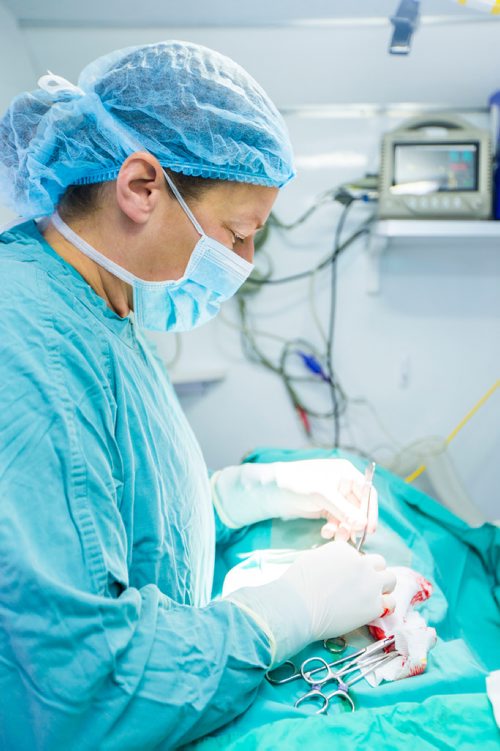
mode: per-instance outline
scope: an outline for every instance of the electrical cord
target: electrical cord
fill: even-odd
[[[226,324],[240,329],[244,350],[249,359],[262,365],[278,375],[282,380],[307,436],[313,439],[313,426],[311,420],[318,421],[334,418],[334,445],[372,459],[374,452],[384,449],[392,451],[393,458],[383,464],[399,474],[407,474],[404,460],[409,455],[422,456],[431,439],[423,439],[403,447],[388,431],[371,403],[363,398],[348,398],[334,375],[333,362],[333,352],[336,304],[336,265],[338,257],[359,237],[368,232],[374,217],[372,216],[342,244],[341,239],[348,213],[356,198],[343,202],[344,207],[336,228],[333,251],[314,268],[291,276],[278,279],[267,278],[253,281],[257,285],[283,283],[309,277],[311,281],[309,291],[311,311],[319,333],[326,349],[324,358],[310,342],[299,338],[288,340],[268,332],[256,330],[249,325],[246,301],[243,296],[238,298],[241,325],[237,326],[226,320]],[[356,446],[340,444],[340,418],[346,411],[349,404],[363,406],[369,409],[382,431],[390,441],[386,444],[380,444],[366,452]],[[309,408],[301,398],[296,387],[298,383],[318,383],[318,379],[329,386],[332,405],[331,411],[322,412]],[[324,269],[331,262],[330,295],[330,311],[327,334],[323,328],[315,305],[314,286],[318,272]],[[443,443],[447,445],[500,385],[498,380],[486,393],[452,432]],[[262,352],[256,340],[257,335],[279,342],[282,346],[277,364]],[[291,374],[288,370],[288,360],[293,355],[298,355],[313,375],[305,377]],[[423,464],[405,478],[407,482],[411,482],[426,469]],[[297,226],[297,222],[288,225],[280,224],[285,228]],[[309,210],[303,216],[304,220],[313,212]],[[410,456],[411,463],[415,462],[415,456]],[[332,445],[328,441],[324,447]]]
[[[271,213],[265,228],[257,235],[255,244],[260,256],[264,257],[267,263],[267,271],[256,269],[239,292],[237,298],[242,345],[245,356],[251,361],[261,365],[280,377],[290,400],[308,437],[312,438],[313,426],[311,421],[333,420],[333,446],[340,447],[340,418],[346,412],[348,400],[336,377],[333,366],[333,350],[336,304],[336,268],[338,257],[358,239],[369,232],[374,216],[370,217],[342,242],[342,237],[349,210],[355,202],[367,201],[363,195],[354,195],[343,186],[322,193],[317,201],[293,222],[285,223]],[[318,331],[326,349],[321,355],[310,343],[301,339],[281,340],[281,348],[276,361],[263,352],[256,338],[262,335],[279,342],[281,338],[253,329],[249,322],[247,300],[265,286],[290,283],[311,278],[309,293],[311,298],[317,274],[330,267],[330,307],[327,332],[324,331],[312,299],[311,308]],[[313,268],[284,277],[273,278],[273,271],[270,256],[263,250],[273,227],[286,231],[293,230],[308,220],[320,206],[332,201],[340,202],[343,207],[335,232],[332,251]],[[299,383],[324,383],[330,394],[331,408],[327,411],[320,411],[309,406],[299,394]],[[293,358],[299,358],[311,375],[303,377],[291,372],[289,368]]]
[[[261,287],[265,284],[281,283],[314,276],[330,264],[332,269],[330,314],[325,356],[321,356],[310,343],[300,339],[284,341],[277,364],[260,350],[256,338],[256,333],[249,324],[246,297],[244,291],[238,295],[238,307],[241,323],[242,346],[245,354],[250,360],[263,366],[280,376],[289,397],[307,435],[311,438],[312,430],[311,419],[321,420],[334,418],[334,444],[337,448],[340,443],[340,416],[346,412],[347,398],[335,376],[332,359],[335,313],[336,279],[336,263],[339,256],[357,239],[367,232],[373,220],[372,216],[342,243],[341,238],[349,210],[355,199],[344,202],[344,207],[336,230],[333,251],[314,268],[305,272],[276,280],[269,278],[256,281]],[[306,405],[297,390],[296,384],[301,381],[318,382],[318,378],[329,387],[332,410],[321,412]],[[292,375],[288,372],[287,364],[291,354],[299,355],[306,366],[315,377],[307,378]],[[325,366],[321,366],[321,359],[325,360]]]
[[[317,199],[311,207],[310,207],[301,215],[297,219],[290,223],[282,222],[273,212],[270,216],[267,223],[270,227],[274,226],[280,229],[288,231],[295,229],[304,223],[322,206],[327,203],[337,201],[337,196],[342,189],[341,185],[340,187],[328,190],[322,193]]]
[[[321,339],[326,347],[327,341],[327,334],[320,319],[319,313],[317,309],[315,295],[315,288],[317,276],[317,272],[314,272],[310,278],[309,288],[308,292],[310,312],[315,324],[316,328]]]
[[[238,305],[241,322],[241,331],[243,351],[250,361],[255,362],[268,369],[280,377],[293,406],[297,413],[303,428],[307,435],[311,438],[312,432],[311,419],[324,419],[332,417],[332,412],[320,412],[308,406],[301,397],[297,389],[297,384],[318,382],[317,377],[311,376],[307,377],[294,375],[288,371],[288,359],[293,353],[304,357],[304,346],[310,351],[315,362],[319,363],[321,355],[315,351],[311,344],[300,339],[284,340],[279,356],[276,363],[261,350],[256,340],[254,332],[248,322],[247,302],[244,297],[238,299]]]
[[[289,341],[283,346],[280,358],[280,369],[283,376],[288,382],[299,382],[303,381],[310,382],[318,382],[318,379],[313,377],[305,378],[291,375],[287,373],[286,365],[289,356],[293,354],[298,355],[306,364],[309,360],[309,369],[320,377],[323,382],[329,384],[329,379],[320,364],[320,357],[319,353],[315,352],[311,344],[300,339],[294,339]],[[299,406],[305,409],[309,417],[320,419],[331,418],[334,414],[333,410],[329,411],[319,411],[306,407],[303,401],[299,400]],[[342,408],[345,404],[345,395],[341,389],[339,395],[342,402]],[[311,357],[306,354],[308,348],[313,354]]]
[[[337,388],[333,366],[333,345],[335,325],[336,303],[337,261],[340,252],[340,242],[346,219],[354,201],[345,204],[336,229],[335,235],[333,252],[331,258],[330,302],[330,307],[326,351],[326,362],[329,379],[333,418],[333,442],[334,448],[338,448],[340,440],[340,427],[339,404],[337,393]]]
[[[316,267],[290,276],[274,279],[272,277],[266,278],[252,278],[252,275],[246,280],[245,285],[251,284],[260,286],[282,284],[301,280],[309,277],[328,267],[333,259],[334,253],[329,253]],[[338,247],[336,253],[337,257],[342,253],[356,240],[369,232],[370,227],[373,222],[373,215],[354,233]]]

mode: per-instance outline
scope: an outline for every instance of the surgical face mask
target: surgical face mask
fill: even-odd
[[[181,332],[190,330],[212,319],[219,311],[221,303],[233,296],[251,273],[254,266],[215,239],[206,235],[165,170],[165,178],[181,206],[200,235],[199,239],[191,255],[182,278],[178,280],[156,281],[143,280],[112,261],[91,246],[71,229],[61,218],[57,212],[50,218],[57,231],[84,254],[115,276],[131,285],[133,290],[135,320],[140,327],[148,330]]]

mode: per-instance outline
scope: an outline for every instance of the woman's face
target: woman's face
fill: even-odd
[[[141,279],[149,281],[164,281],[181,279],[200,236],[184,208],[168,189],[164,173],[154,156],[141,152],[126,159],[116,182],[104,184],[98,205],[93,211],[71,221],[71,228],[84,240],[112,261]],[[253,262],[255,233],[268,219],[279,189],[234,182],[211,182],[207,180],[207,189],[195,199],[187,201],[189,208],[204,232],[249,262]],[[127,316],[133,304],[132,287],[78,251],[49,224],[44,233],[46,241],[75,268],[118,315]]]
[[[118,211],[117,224],[121,258],[118,262],[140,278],[153,281],[172,280],[182,277],[191,255],[200,237],[199,233],[175,196],[169,191],[163,171],[154,157],[142,153],[131,157],[124,163],[115,187],[110,184],[110,190],[114,196],[104,224],[109,227],[108,218]],[[185,201],[205,234],[215,239],[249,262],[253,261],[255,233],[268,219],[279,189],[243,183],[218,181],[212,183],[207,179],[207,188],[196,198]]]
[[[201,198],[190,206],[198,221],[206,234],[214,238],[246,260],[252,263],[254,255],[254,238],[257,230],[263,227],[269,215],[278,194],[279,189],[233,182],[218,183],[202,194]],[[187,224],[191,224],[190,219],[185,215]],[[192,251],[192,247],[187,250],[188,254]]]

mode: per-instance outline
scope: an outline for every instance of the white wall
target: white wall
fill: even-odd
[[[4,111],[13,97],[21,91],[31,87],[34,79],[34,68],[32,67],[24,37],[18,28],[16,21],[11,12],[0,3],[0,112]],[[7,210],[0,206],[0,223],[10,219],[11,215]]]
[[[380,134],[398,121],[389,114],[368,118],[356,116],[328,117],[328,105],[357,102],[380,103],[421,102],[477,109],[468,115],[479,124],[489,92],[500,87],[500,25],[477,22],[465,25],[425,26],[420,29],[411,55],[404,60],[387,55],[388,28],[360,26],[324,28],[225,29],[162,28],[146,29],[41,28],[28,26],[21,31],[38,76],[48,68],[75,81],[83,64],[114,48],[175,37],[200,42],[233,56],[258,79],[285,111],[299,161],[318,154],[335,154],[325,168],[303,167],[296,181],[281,193],[275,211],[289,221],[310,204],[319,192],[376,167]],[[402,445],[427,435],[446,435],[500,374],[500,249],[494,243],[395,243],[381,262],[382,285],[379,297],[366,295],[366,273],[363,242],[357,243],[339,263],[335,364],[340,379],[350,396],[368,398],[387,428]],[[236,332],[220,320],[184,337],[179,370],[224,369],[227,378],[203,397],[187,400],[186,409],[212,467],[234,462],[257,445],[301,447],[305,442],[279,379],[244,360]],[[451,453],[469,493],[491,518],[500,516],[497,469],[500,453],[500,396],[499,392],[453,443]],[[298,335],[319,342],[309,309],[307,282],[263,291],[251,305],[260,328],[286,336]],[[275,233],[269,246],[278,276],[311,266],[330,249],[338,209],[325,206],[301,231],[284,238]],[[388,443],[368,409],[352,406],[345,438],[366,450]],[[9,77],[16,68],[20,46],[15,42],[7,56],[10,88],[17,91],[26,81]],[[327,314],[328,280],[325,275],[317,280],[317,304],[323,318]],[[408,384],[403,387],[400,382],[401,364],[409,364]],[[304,117],[303,106],[320,105],[317,116]],[[327,409],[327,397],[317,391],[308,393]],[[166,357],[173,349],[168,337],[161,345]],[[389,458],[390,450],[374,452],[380,461]],[[236,320],[229,303],[223,315]],[[265,350],[273,355],[277,346],[268,343]]]

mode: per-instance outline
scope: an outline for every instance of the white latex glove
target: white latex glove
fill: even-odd
[[[246,587],[235,591],[225,598],[233,602],[254,617],[269,637],[273,654],[273,664],[278,664],[299,651],[313,641],[343,635],[370,622],[385,612],[394,610],[394,601],[391,594],[396,582],[395,574],[386,568],[385,561],[381,555],[360,554],[346,542],[332,542],[301,554],[282,576],[270,583],[254,587]]]
[[[328,540],[338,533],[338,539],[353,539],[367,527],[367,534],[375,532],[378,516],[378,500],[375,488],[371,490],[369,519],[367,519],[368,490],[364,476],[351,462],[343,459],[313,459],[290,462],[279,462],[268,464],[246,464],[226,468],[212,475],[213,503],[222,521],[231,528],[238,528],[270,518],[324,518],[326,522],[322,529],[322,536]]]

